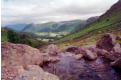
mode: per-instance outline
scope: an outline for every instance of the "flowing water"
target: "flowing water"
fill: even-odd
[[[76,60],[72,57],[62,57],[60,61],[56,63],[51,63],[47,65],[49,66],[44,66],[43,68],[44,70],[54,74],[58,76],[60,79],[61,80],[121,80],[121,76],[115,72],[112,68],[107,65],[103,63],[102,58],[98,58],[97,60],[93,61],[85,61],[84,59],[78,60]]]

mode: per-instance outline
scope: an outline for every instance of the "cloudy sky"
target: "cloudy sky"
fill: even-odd
[[[26,23],[26,24],[31,23],[36,23],[34,24],[40,23],[52,21],[63,21],[77,19],[86,19],[92,16],[98,16],[102,14],[107,10],[115,3],[119,0],[2,0],[2,23],[3,27],[5,25],[19,24]]]

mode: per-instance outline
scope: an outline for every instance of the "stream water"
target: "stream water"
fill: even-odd
[[[116,71],[109,66],[103,63],[102,57],[101,59],[100,56],[97,60],[93,61],[85,61],[84,59],[78,60],[76,60],[72,57],[62,57],[59,62],[55,63],[50,63],[46,66],[43,67],[44,70],[54,74],[57,75],[60,79],[61,80],[121,80],[121,76],[115,72]]]

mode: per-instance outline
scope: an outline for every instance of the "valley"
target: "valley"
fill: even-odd
[[[15,28],[2,27],[1,32],[1,50],[2,62],[1,66],[2,74],[2,80],[121,80],[121,0],[119,0],[114,4],[103,14],[99,16],[95,16],[91,17],[86,20],[74,20],[66,21],[54,22],[50,22],[38,24],[30,23],[18,30]]]

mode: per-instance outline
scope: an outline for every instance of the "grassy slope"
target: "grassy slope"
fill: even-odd
[[[4,31],[4,29],[1,30],[1,40],[3,42],[21,43],[21,44],[26,44],[36,48],[40,48],[44,43],[42,41],[39,41],[35,39],[33,39],[27,36],[25,36],[24,38],[21,38],[22,35],[19,34],[13,31],[11,31],[14,32],[16,34],[16,36],[19,36],[17,38],[18,41],[15,42],[15,41],[12,41],[12,40],[15,40],[13,38],[15,38],[15,35],[14,34],[11,34],[11,35],[13,35],[13,37],[11,37],[11,39],[9,37],[10,36],[10,33],[9,32],[10,30],[8,30],[7,32]],[[9,33],[9,34],[8,33]],[[19,38],[19,39],[18,39]],[[12,39],[12,40],[11,40]]]
[[[121,9],[120,11],[111,13],[112,14],[105,15],[98,20],[92,24],[88,26],[87,26],[83,29],[75,33],[65,37],[57,41],[58,42],[69,40],[71,40],[75,38],[86,34],[95,30],[96,30],[100,31],[101,29],[101,28],[105,30],[106,28],[110,28],[109,29],[113,27],[114,26],[110,26],[115,24],[119,25],[121,24]],[[121,27],[121,26],[117,26],[117,27]],[[118,21],[118,24],[117,23]]]
[[[7,33],[3,31],[3,28],[1,31],[1,41],[8,42],[9,38],[8,40],[8,34]]]
[[[80,46],[87,45],[96,44],[96,43],[100,38],[103,34],[107,33],[111,33],[115,35],[116,38],[117,35],[121,35],[121,8],[117,9],[119,10],[113,10],[115,11],[110,10],[110,13],[107,13],[102,16],[96,21],[80,30],[61,39],[54,42],[58,47],[62,50],[71,46],[71,45],[74,46]]]

